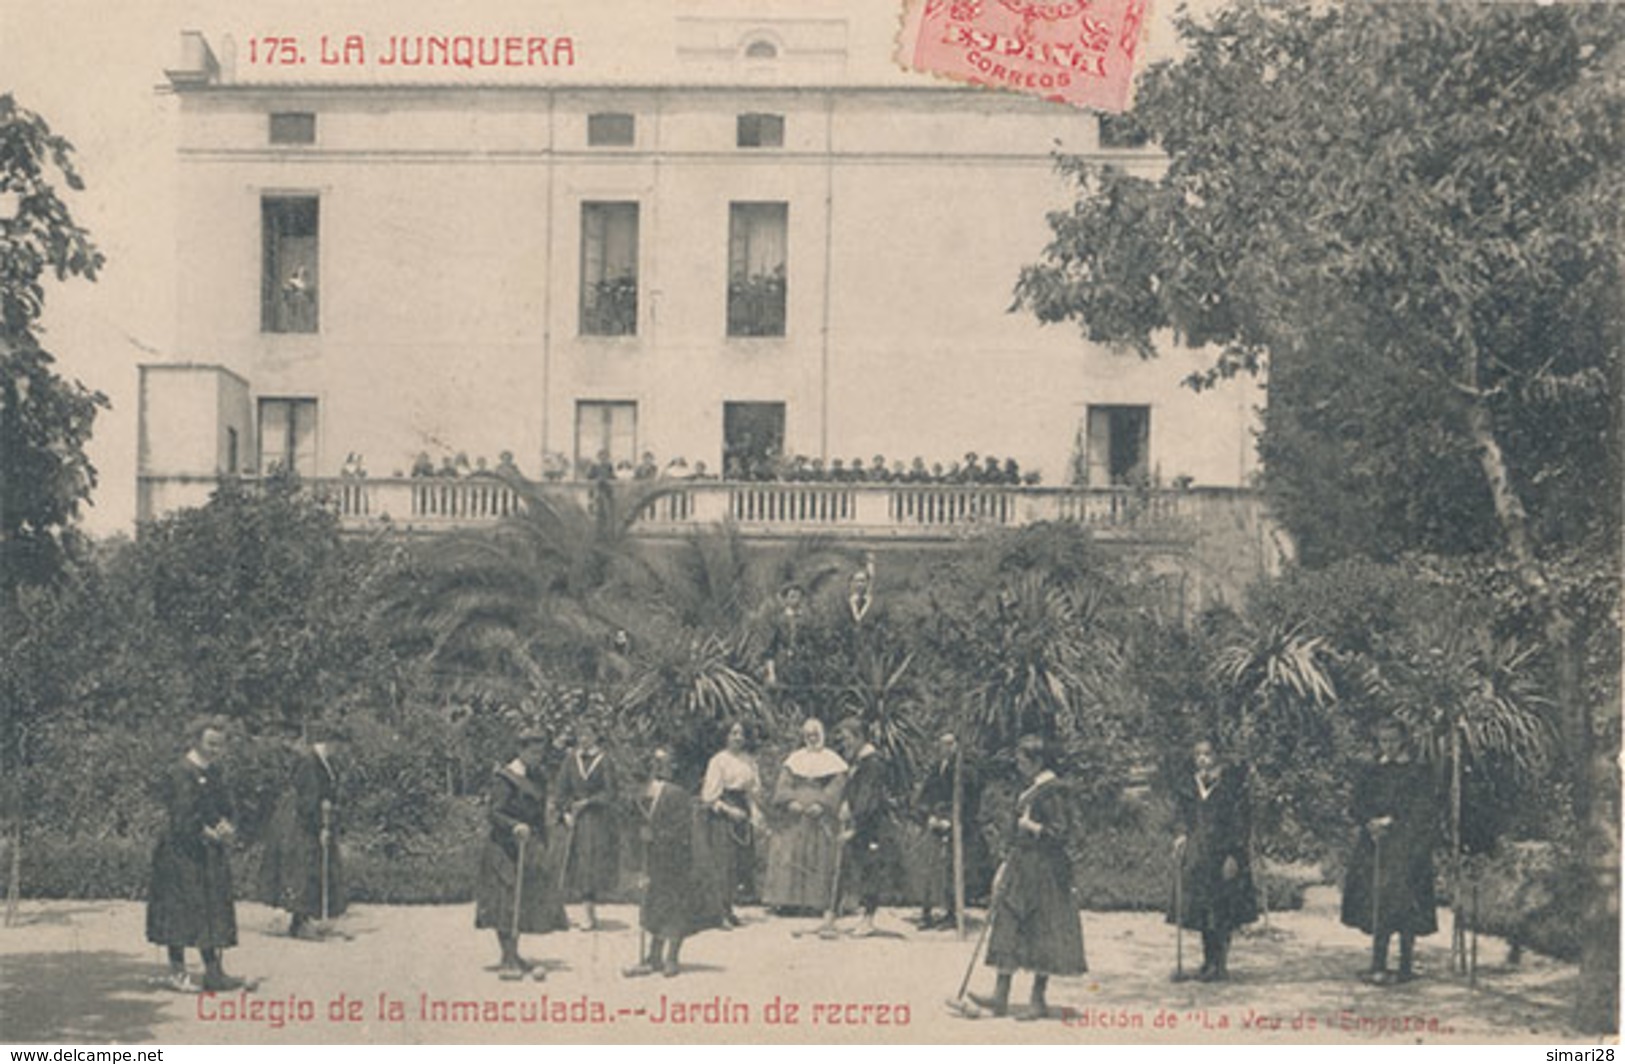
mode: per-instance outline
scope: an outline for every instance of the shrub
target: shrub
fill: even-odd
[[[88,898],[133,900],[145,898],[149,885],[153,844],[151,840],[129,838],[37,834],[25,837],[21,873],[21,892],[24,897],[47,898]]]
[[[1480,932],[1504,937],[1515,953],[1525,946],[1561,960],[1578,961],[1581,948],[1579,915],[1584,878],[1575,856],[1561,845],[1547,842],[1516,842],[1503,845],[1496,855],[1470,859],[1464,894],[1476,877],[1478,884],[1476,911],[1471,893],[1461,899],[1469,927],[1475,922]],[[1447,896],[1450,876],[1442,876]]]

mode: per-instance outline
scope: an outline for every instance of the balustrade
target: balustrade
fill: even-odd
[[[1177,489],[1057,488],[944,484],[844,484],[681,481],[657,483],[663,489],[644,503],[636,528],[649,535],[674,535],[728,521],[748,535],[787,536],[825,534],[863,538],[950,539],[985,529],[1019,527],[1045,521],[1082,524],[1106,536],[1130,536],[1222,518],[1233,521],[1261,512],[1261,500],[1250,490],[1213,488]],[[347,528],[360,529],[386,520],[404,528],[428,531],[489,525],[523,512],[523,494],[497,478],[340,478],[309,480],[308,487],[333,508]],[[204,477],[142,477],[140,486],[152,514],[203,502],[212,479]],[[537,484],[540,493],[586,507],[595,488],[585,482]],[[626,481],[611,485],[618,494],[644,490],[650,482]]]

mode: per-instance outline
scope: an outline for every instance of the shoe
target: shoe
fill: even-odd
[[[654,966],[648,963],[641,963],[628,967],[622,969],[622,976],[628,978],[637,978],[652,975],[657,970]]]
[[[209,973],[205,975],[202,985],[203,991],[219,993],[246,988],[247,984],[245,980],[220,972],[218,973]]]
[[[882,933],[872,922],[864,921],[848,932],[849,936],[855,938],[865,938],[878,936]]]
[[[723,921],[723,928],[729,930],[742,926],[742,921],[733,911],[729,911],[724,914]]]
[[[1005,1017],[1008,1013],[1008,1002],[997,997],[972,992],[968,996],[977,1005],[992,1015],[998,1017]]]
[[[1049,1018],[1051,1013],[1047,1005],[1032,1005],[1014,1017],[1019,1022],[1030,1022]]]
[[[679,963],[668,959],[663,968],[663,975],[668,978],[678,976],[680,969]]]
[[[190,994],[197,994],[201,992],[201,988],[195,983],[188,972],[182,971],[178,972],[172,972],[162,980],[162,984],[168,989],[179,993]]]
[[[1368,971],[1361,976],[1362,980],[1371,986],[1390,986],[1395,980],[1394,974],[1385,970],[1380,971]]]
[[[1402,969],[1393,975],[1392,982],[1396,984],[1401,984],[1413,982],[1418,978],[1417,974],[1412,970],[1406,969]]]
[[[505,962],[499,967],[497,973],[500,980],[507,981],[518,981],[524,979],[526,974],[525,969],[515,962]]]

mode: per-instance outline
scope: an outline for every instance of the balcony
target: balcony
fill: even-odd
[[[986,530],[1052,522],[1080,523],[1101,540],[1178,544],[1218,532],[1268,535],[1268,522],[1260,496],[1251,490],[1227,488],[1156,489],[1016,487],[1012,486],[665,481],[638,520],[638,530],[649,537],[679,537],[699,528],[730,521],[748,538],[781,539],[820,535],[841,539],[932,542],[965,539]],[[490,525],[524,510],[523,496],[499,479],[326,478],[309,481],[309,487],[336,510],[346,530],[360,531],[386,524],[414,532],[431,533]],[[153,516],[205,502],[215,482],[207,477],[142,477],[143,514]],[[542,493],[588,506],[594,487],[586,482],[542,484]],[[611,485],[616,492],[631,492],[653,482],[626,481]]]

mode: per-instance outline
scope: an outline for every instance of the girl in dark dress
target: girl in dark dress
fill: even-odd
[[[650,780],[636,804],[643,821],[645,887],[639,915],[641,927],[649,936],[646,952],[638,964],[622,972],[632,978],[661,971],[668,977],[678,975],[680,950],[686,938],[703,929],[722,923],[722,899],[706,881],[702,865],[709,860],[699,806],[687,791],[672,782],[674,764],[670,751],[658,747],[651,756]]]
[[[342,732],[333,726],[317,722],[307,730],[308,745],[301,752],[289,786],[279,802],[270,822],[260,877],[261,901],[290,912],[290,937],[313,937],[310,920],[327,920],[344,913],[346,904],[339,838],[340,778],[334,762],[335,744],[346,738]]]
[[[1368,981],[1381,985],[1414,979],[1414,937],[1434,933],[1438,928],[1432,857],[1436,809],[1434,790],[1428,768],[1410,758],[1403,725],[1389,718],[1377,728],[1378,760],[1365,766],[1356,780],[1351,803],[1356,839],[1346,874],[1341,921],[1374,936]],[[1387,971],[1389,940],[1397,931],[1400,943],[1399,971]]]
[[[520,755],[494,771],[488,794],[488,834],[482,851],[476,893],[476,928],[495,930],[501,953],[498,971],[502,979],[521,979],[527,971],[541,979],[546,970],[520,957],[519,935],[566,929],[568,925],[553,873],[546,862],[547,806],[544,762],[549,748],[544,735],[529,733],[519,737]]]
[[[578,746],[565,756],[560,772],[558,799],[567,840],[564,856],[567,896],[584,901],[585,916],[583,930],[597,931],[596,904],[614,890],[618,880],[619,846],[616,770],[599,744],[595,728],[585,723],[577,728]]]
[[[1014,822],[1004,863],[995,879],[986,963],[998,971],[994,996],[972,995],[972,999],[998,1016],[1006,1016],[1013,975],[1018,969],[1034,972],[1030,1011],[1020,1018],[1037,1019],[1048,1015],[1046,992],[1050,975],[1077,975],[1087,971],[1078,906],[1074,897],[1070,854],[1072,826],[1066,789],[1049,766],[1046,743],[1040,736],[1028,735],[1017,743],[1016,766],[1027,786],[1017,797]]]
[[[1249,859],[1251,820],[1245,769],[1220,763],[1212,741],[1197,741],[1193,749],[1193,772],[1179,779],[1174,790],[1178,833],[1174,846],[1179,862],[1180,888],[1176,895],[1177,907],[1171,905],[1167,921],[1202,933],[1203,961],[1198,977],[1202,982],[1228,979],[1228,951],[1234,929],[1258,919],[1258,904]]]
[[[170,988],[191,994],[200,991],[185,969],[184,952],[187,947],[199,949],[205,969],[201,990],[219,992],[242,988],[245,982],[224,973],[222,951],[238,944],[229,848],[236,835],[234,804],[219,761],[228,747],[224,725],[210,719],[192,724],[188,752],[166,770],[160,782],[160,794],[167,816],[166,830],[155,845],[146,920],[147,941],[167,947]]]

